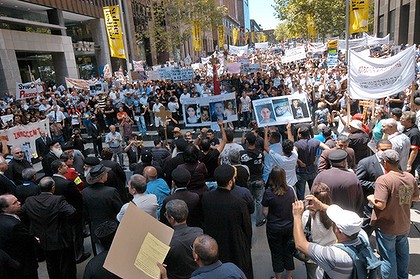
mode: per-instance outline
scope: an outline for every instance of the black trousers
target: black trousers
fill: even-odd
[[[46,261],[48,274],[51,279],[77,279],[77,271],[75,258],[74,254],[74,250],[73,245],[59,250],[45,251]]]

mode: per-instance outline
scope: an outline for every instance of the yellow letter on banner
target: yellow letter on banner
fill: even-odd
[[[219,25],[218,28],[218,41],[220,51],[222,48],[223,50],[224,44],[224,25]]]
[[[350,19],[349,32],[351,34],[362,32],[367,32],[368,30],[368,26],[369,4],[369,0],[351,0],[350,10],[349,21]]]
[[[103,7],[105,24],[107,30],[109,45],[110,47],[111,57],[125,59],[126,57],[123,38],[122,29],[120,18],[120,13],[119,6],[106,6],[108,7]]]
[[[239,37],[239,30],[238,28],[234,28],[232,29],[233,43],[235,45],[237,45]]]
[[[255,43],[255,33],[253,30],[251,33],[251,42],[254,43]]]

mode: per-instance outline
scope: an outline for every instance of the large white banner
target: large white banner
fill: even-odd
[[[92,80],[75,79],[71,78],[65,77],[66,85],[67,88],[85,89],[89,89],[89,85],[92,84],[96,83],[96,81]]]
[[[311,121],[311,115],[308,106],[305,94],[294,94],[292,95],[260,99],[252,101],[253,106],[257,121],[258,127],[270,126],[283,124],[292,123],[306,122]]]
[[[367,40],[367,45],[369,46],[376,45],[389,44],[390,39],[390,35],[389,33],[386,37],[382,38],[373,37],[367,34],[365,34],[365,36]]]
[[[38,94],[43,92],[43,88],[40,79],[38,79],[33,82],[24,83],[20,83],[16,82],[16,98],[17,100],[31,98],[37,97]]]
[[[157,70],[155,70],[148,72],[148,79],[151,80],[157,80],[161,79],[172,80],[175,82],[182,82],[191,81],[193,78],[193,69],[191,68],[169,67],[166,67],[164,68],[157,68]]]
[[[386,37],[382,38],[379,38],[373,37],[367,34],[364,34],[363,38],[353,39],[349,40],[349,49],[358,48],[366,46],[389,44],[389,33]],[[338,42],[338,46],[339,50],[346,50],[346,41],[344,40],[339,40]]]
[[[394,56],[385,59],[379,58],[374,58],[366,57],[352,50],[349,51],[349,93],[351,98],[356,99],[377,99],[382,98],[401,92],[410,86],[415,77],[415,47],[414,45],[410,47]]]
[[[229,45],[229,50],[230,54],[234,54],[240,56],[241,56],[248,53],[248,45],[242,46],[237,46]]]
[[[285,50],[285,54],[282,58],[282,63],[287,63],[296,61],[304,59],[306,59],[306,54],[305,47],[303,46],[298,46],[298,47],[290,49]]]
[[[186,127],[209,126],[213,123],[217,123],[218,120],[221,119],[225,122],[230,122],[238,120],[237,108],[235,93],[230,93],[221,95],[199,98],[192,98],[184,99],[183,103],[184,121]]]
[[[268,42],[265,42],[261,43],[255,43],[255,49],[268,49],[269,45]]]
[[[25,125],[21,125],[15,126],[6,130],[0,130],[0,137],[6,140],[9,146],[20,146],[24,151],[27,158],[38,157],[36,150],[35,140],[40,137],[40,131],[45,131],[50,136],[49,119],[47,118],[36,123],[32,123]]]

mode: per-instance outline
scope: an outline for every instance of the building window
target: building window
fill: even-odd
[[[388,17],[388,28],[387,28],[389,32],[390,36],[390,40],[394,40],[395,38],[395,10],[393,10],[389,12]]]
[[[379,15],[378,21],[378,25],[377,29],[378,27],[377,37],[382,38],[385,36],[384,31],[384,17],[382,14],[380,17]]]

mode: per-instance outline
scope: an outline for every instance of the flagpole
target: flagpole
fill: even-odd
[[[348,60],[349,56],[348,52],[349,50],[348,42],[349,40],[349,15],[350,5],[349,1],[351,0],[346,0],[346,22],[345,26],[346,30],[345,34],[346,52],[346,60],[347,66],[348,68],[349,58]]]
[[[124,15],[122,1],[120,0],[118,0],[118,4],[120,12],[120,17],[122,28],[123,36],[124,48],[126,59],[125,58],[126,62],[127,73],[129,80],[130,83],[131,81],[131,80],[130,63],[128,51],[127,39],[127,35],[125,25],[125,17]]]

